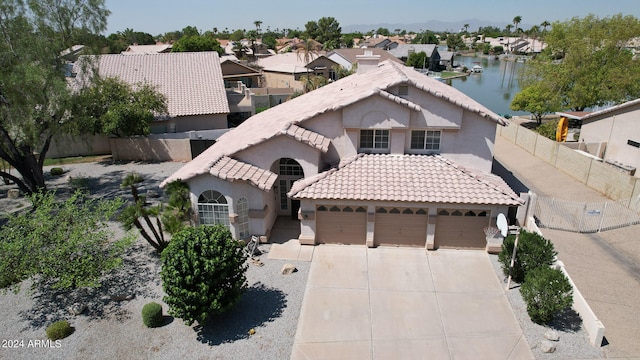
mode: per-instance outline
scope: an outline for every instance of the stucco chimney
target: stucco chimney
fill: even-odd
[[[373,55],[373,52],[369,50],[365,50],[363,55],[356,55],[357,65],[357,74],[363,74],[370,70],[377,68],[380,57],[380,55]]]

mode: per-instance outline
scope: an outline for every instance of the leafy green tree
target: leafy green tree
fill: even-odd
[[[510,108],[515,111],[525,111],[529,112],[535,117],[538,124],[542,124],[542,119],[546,113],[547,114],[562,110],[561,100],[556,90],[552,88],[545,87],[545,83],[535,83],[523,89],[515,95],[510,105]]]
[[[491,37],[495,38],[499,37],[503,35],[503,30],[497,27],[493,26],[487,26],[485,27],[480,27],[478,31],[479,34],[483,34],[487,37]]]
[[[412,41],[413,44],[437,44],[439,43],[439,39],[437,38],[436,34],[431,31],[426,31],[417,35]]]
[[[429,68],[429,59],[426,54],[425,52],[421,51],[422,52],[417,52],[411,53],[408,57],[406,62],[405,65],[408,66],[416,68]]]
[[[182,29],[181,34],[182,32],[182,36],[180,37],[188,37],[199,36],[201,35],[200,32],[197,27],[191,26],[186,26],[186,27]]]
[[[30,198],[33,204],[33,210],[10,215],[5,225],[0,228],[0,287],[13,286],[15,290],[19,289],[19,281],[38,275],[39,279],[51,284],[53,288],[68,289],[99,286],[101,276],[121,265],[121,257],[133,239],[129,237],[114,241],[108,229],[108,221],[112,219],[123,204],[122,199],[108,200],[93,200],[78,192],[63,202],[56,201],[54,192],[34,193]],[[34,288],[39,282],[34,282]]]
[[[245,36],[245,32],[243,30],[239,29],[237,30],[236,30],[230,35],[229,39],[235,42],[242,40]]]
[[[155,114],[164,114],[167,110],[165,97],[156,90],[153,86],[146,84],[131,85],[115,78],[97,78],[91,86],[81,89],[74,99],[72,109],[79,121],[80,131],[85,133],[104,134],[117,137],[137,135],[147,135],[150,131],[150,122],[154,120]]]
[[[390,36],[391,33],[390,33],[389,29],[381,27],[377,29],[376,32],[379,35],[386,36]]]
[[[172,52],[193,52],[216,51],[219,55],[223,55],[223,50],[218,41],[214,38],[208,36],[200,35],[196,35],[194,36],[183,36],[172,45]]]
[[[518,76],[522,90],[540,81],[545,88],[553,89],[560,95],[563,108],[578,111],[591,107],[625,102],[640,97],[640,61],[636,60],[627,45],[630,40],[640,35],[640,23],[636,17],[617,15],[600,19],[594,15],[589,15],[583,18],[576,18],[563,22],[554,22],[551,29],[545,37],[547,48],[542,53],[529,63]]]
[[[462,38],[459,34],[449,34],[447,37],[446,42],[447,46],[450,51],[456,51],[460,49],[462,49],[466,47],[464,42]]]
[[[230,231],[223,225],[188,227],[175,234],[170,244],[162,254],[162,265],[161,276],[163,283],[163,288],[167,295],[162,299],[169,307],[169,314],[183,319],[186,324],[190,325],[196,320],[201,326],[208,321],[211,316],[223,313],[232,308],[239,300],[246,287],[246,271],[248,266],[242,244],[232,238]]]
[[[543,324],[550,322],[558,312],[570,308],[573,303],[573,289],[570,283],[561,270],[551,268],[547,266],[541,266],[533,270],[526,275],[525,280],[520,289],[523,299],[527,305],[527,312],[534,323]]]
[[[332,17],[321,17],[318,22],[310,21],[305,24],[305,32],[308,37],[322,44],[325,50],[331,50],[339,47],[342,34],[341,32],[341,28],[338,21]]]
[[[25,194],[46,190],[42,167],[52,139],[56,134],[73,133],[77,124],[72,118],[73,114],[69,110],[72,103],[72,97],[65,78],[65,64],[60,56],[62,51],[74,45],[79,35],[89,32],[96,34],[105,29],[108,12],[105,8],[103,0],[31,0],[26,7],[22,1],[10,0],[0,4],[0,28],[2,35],[0,39],[0,110],[0,157],[9,163],[21,176],[17,176],[1,170],[0,176],[14,181]]]

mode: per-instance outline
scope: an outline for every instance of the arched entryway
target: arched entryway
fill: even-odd
[[[304,177],[304,172],[301,165],[296,160],[289,158],[282,158],[277,161],[277,169],[275,169],[278,175],[277,189],[276,194],[278,201],[278,215],[289,215],[293,219],[297,219],[297,213],[300,207],[300,203],[299,200],[291,199],[287,196],[294,182]]]

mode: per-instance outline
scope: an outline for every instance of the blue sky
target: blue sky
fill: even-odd
[[[640,18],[640,4],[638,0],[535,0],[531,1],[503,0],[458,0],[454,1],[394,0],[386,2],[358,0],[268,0],[219,1],[203,0],[106,0],[106,6],[111,12],[108,22],[107,34],[130,28],[155,35],[183,28],[188,25],[195,26],[202,31],[216,27],[221,31],[225,29],[253,29],[255,20],[262,20],[262,29],[304,28],[305,22],[327,16],[335,17],[342,27],[359,24],[397,23],[401,24],[424,23],[430,20],[438,20],[448,22],[461,22],[471,19],[494,23],[503,27],[511,22],[514,16],[522,16],[524,29],[544,21],[564,20],[577,16],[581,17],[591,13],[603,17],[620,13]]]

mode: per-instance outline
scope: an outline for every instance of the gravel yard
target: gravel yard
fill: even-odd
[[[107,276],[100,288],[64,293],[49,290],[29,292],[30,282],[25,282],[19,294],[7,293],[0,296],[0,359],[171,359],[182,358],[205,359],[286,359],[290,357],[308,275],[310,263],[288,261],[296,266],[298,271],[290,275],[281,275],[280,269],[287,261],[266,259],[270,244],[261,245],[263,266],[250,265],[247,275],[248,289],[241,301],[230,313],[213,319],[206,327],[186,326],[181,320],[166,316],[166,325],[153,329],[145,328],[141,318],[141,308],[149,301],[161,302],[163,292],[159,275],[160,265],[158,257],[143,239],[139,238],[125,256],[124,265],[118,272]],[[48,179],[48,186],[64,195],[72,191],[70,183],[88,189],[92,195],[100,197],[129,196],[128,192],[119,188],[122,178],[131,172],[139,172],[146,180],[140,187],[140,193],[161,194],[158,183],[183,165],[182,163],[124,163],[116,164],[106,161],[102,163],[77,164],[61,166],[66,172],[63,176]],[[506,293],[512,308],[537,359],[594,359],[606,357],[605,348],[594,348],[589,345],[586,334],[575,314],[570,312],[551,326],[561,336],[555,353],[547,354],[539,350],[543,335],[549,329],[532,323],[526,313],[526,306],[516,288]],[[58,319],[67,319],[76,330],[71,336],[44,348],[45,326]],[[26,207],[28,202],[25,198],[7,199],[7,190],[13,187],[2,184],[0,188],[0,215]],[[88,307],[81,315],[72,315],[67,309],[76,302]],[[118,223],[112,223],[114,236],[123,236],[123,231]],[[502,277],[496,255],[490,257],[498,276]],[[251,328],[257,332],[253,335],[248,335]],[[129,300],[120,300],[128,296],[134,296]],[[168,307],[163,304],[165,315]]]
[[[163,292],[159,275],[160,262],[150,245],[140,238],[126,255],[124,267],[107,277],[100,288],[66,293],[51,291],[29,292],[30,282],[24,282],[20,294],[8,293],[0,296],[0,359],[177,359],[181,358],[204,359],[286,359],[290,356],[310,264],[306,262],[291,262],[299,270],[291,275],[281,275],[280,271],[286,260],[267,260],[269,245],[261,245],[263,267],[251,264],[247,273],[248,287],[239,304],[230,313],[212,319],[206,327],[186,326],[182,320],[166,316],[167,325],[150,330],[144,326],[140,315],[143,305],[150,301],[161,302]],[[157,186],[160,181],[182,166],[182,163],[133,163],[113,164],[107,162],[61,166],[67,171],[63,176],[48,181],[49,186],[64,194],[71,191],[68,186],[69,178],[88,186],[92,195],[109,197],[129,195],[118,186],[125,175],[134,171],[140,173],[146,180],[141,187],[141,193],[151,190],[161,194]],[[60,319],[67,319],[76,330],[72,335],[48,347],[43,347],[41,341],[46,340],[45,327],[52,322]],[[5,198],[9,187],[2,185],[0,189],[0,210],[5,213],[27,205],[25,198],[14,200]],[[67,308],[76,303],[86,305],[87,309],[80,315],[71,315]],[[112,223],[115,237],[124,234],[118,223]],[[253,336],[247,332],[253,328],[257,331]],[[117,300],[133,295],[131,300]],[[163,304],[165,315],[168,308]]]

